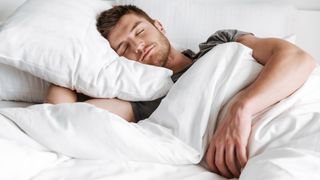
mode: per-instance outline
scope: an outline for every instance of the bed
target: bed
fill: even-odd
[[[197,164],[205,151],[203,144],[210,135],[215,125],[223,115],[223,104],[247,83],[251,82],[261,69],[261,65],[250,59],[246,61],[242,58],[231,58],[225,60],[230,63],[220,61],[221,65],[215,66],[213,61],[203,60],[194,65],[182,79],[175,84],[169,92],[165,100],[150,118],[138,123],[128,123],[116,116],[86,103],[65,103],[57,105],[44,104],[32,105],[26,103],[1,101],[1,105],[6,106],[0,109],[0,136],[1,157],[0,167],[5,170],[0,174],[2,179],[118,179],[199,179],[203,180],[210,179],[223,180],[224,178],[205,169],[202,161]],[[306,84],[295,93],[273,106],[255,116],[252,132],[249,144],[250,159],[242,173],[240,179],[289,179],[293,178],[302,179],[317,179],[320,166],[319,141],[319,113],[320,71],[318,67]],[[189,102],[204,109],[195,109],[189,106],[182,108],[185,113],[166,113],[168,108],[180,107],[172,112],[180,111],[181,98],[187,95],[199,97],[196,99],[190,98]],[[216,51],[225,48],[226,52],[232,53],[236,46],[240,52],[251,50],[241,45],[228,43],[216,47],[214,55],[220,54]],[[208,84],[207,80],[199,81],[193,79],[192,83],[199,87],[204,86],[208,89],[202,88],[195,89],[185,86],[196,73],[206,75],[201,78],[218,77]],[[225,72],[210,68],[204,71],[205,67],[226,68],[237,60],[237,64]],[[249,65],[256,70],[244,73],[243,68]],[[182,88],[184,92],[177,96],[177,91]],[[212,99],[214,103],[209,104],[205,100]],[[196,115],[196,122],[192,115]]]
[[[23,74],[28,80],[15,79],[11,81],[13,85],[7,88],[21,87],[17,90],[8,92],[11,99],[21,99],[20,101],[0,100],[0,169],[5,170],[0,172],[0,179],[29,180],[50,180],[60,179],[95,180],[110,179],[114,180],[133,179],[211,180],[224,180],[226,179],[207,170],[202,159],[206,145],[205,141],[210,138],[210,134],[223,115],[223,107],[233,95],[256,77],[262,67],[249,56],[251,50],[237,44],[229,44],[215,49],[218,53],[207,58],[224,59],[226,63],[213,62],[209,65],[202,61],[192,69],[193,73],[202,74],[203,78],[218,77],[208,83],[200,82],[188,75],[169,91],[168,100],[147,120],[138,124],[124,123],[119,117],[88,104],[84,103],[53,105],[39,103],[49,84],[40,78]],[[307,83],[294,94],[254,117],[253,133],[250,139],[250,159],[239,180],[262,179],[319,179],[320,165],[320,69],[318,66]],[[141,0],[133,1],[128,0],[117,3],[134,3],[160,19],[168,28],[168,37],[178,49],[188,48],[196,50],[198,43],[211,33],[211,29],[216,29],[217,24],[207,25],[208,29],[202,28],[203,22],[193,28],[189,26],[189,22],[197,23],[194,14],[200,14],[207,17],[211,9],[206,9],[208,1],[203,0],[198,3],[190,3],[174,2],[163,5],[163,9],[157,9],[164,1],[155,1],[149,4]],[[294,11],[291,6],[284,6],[278,7],[270,6],[252,11],[239,11],[237,6],[222,6],[226,9],[216,8],[216,21],[222,23],[225,19],[230,20],[220,28],[228,28],[231,24],[235,24],[236,28],[254,31],[260,36],[273,36],[286,39],[294,43],[295,36],[291,32],[289,20]],[[252,14],[257,14],[265,21],[278,17],[278,19],[263,25],[252,26],[242,22],[238,22],[234,16],[223,17],[220,13],[229,8],[228,14],[250,17],[248,21],[254,21]],[[183,102],[204,108],[200,110],[193,110],[188,106],[177,114],[166,113],[168,109],[184,105],[179,103],[178,99],[189,95],[199,98]],[[178,29],[171,28],[176,22],[171,20],[178,18],[179,12],[189,8],[191,13],[181,20],[181,24]],[[201,71],[206,67],[225,68],[228,75],[209,69]],[[184,82],[191,82],[202,88],[194,89],[186,87]],[[204,99],[215,99],[215,102],[202,103]],[[239,62],[231,68],[227,65],[232,61]],[[179,97],[176,92],[181,88],[185,90]],[[242,71],[244,66],[251,67],[251,71]],[[104,124],[103,119],[113,119],[108,124]],[[226,58],[222,56],[223,52],[232,54]],[[271,31],[266,29],[269,25],[276,27]],[[161,16],[162,13],[176,15],[174,16]],[[110,129],[115,126],[124,131]],[[197,36],[198,31],[203,31],[202,36]],[[182,5],[182,9],[176,9],[178,4]],[[215,88],[214,84],[219,84],[220,89]],[[196,124],[192,114],[198,118]],[[242,9],[250,7],[241,5]],[[186,119],[183,123],[178,119]],[[191,29],[182,32],[181,29]],[[0,79],[1,83],[8,82]]]
[[[1,100],[0,103],[0,108],[15,107],[26,107],[30,105],[33,105],[33,103],[22,102],[12,101],[5,101]]]
[[[10,136],[10,127],[8,127],[1,121],[2,128],[6,128],[5,130],[7,134],[0,133],[1,138],[0,143],[1,149],[1,153],[0,157],[1,161],[0,166],[2,170],[0,175],[1,179],[27,180],[50,180],[63,179],[67,180],[72,179],[84,180],[95,179],[95,180],[102,179],[143,179],[147,180],[152,179],[190,179],[199,179],[203,180],[210,179],[220,179],[218,176],[206,171],[203,167],[195,165],[176,166],[166,164],[128,161],[118,160],[119,161],[101,160],[94,160],[76,159],[61,155],[42,149],[38,145],[26,146],[19,144],[19,141],[22,142],[24,138],[16,136]],[[16,107],[25,107],[32,104],[28,103],[8,101],[1,101],[0,104],[1,108]],[[15,138],[16,137],[20,139],[12,143],[7,142],[7,137]]]

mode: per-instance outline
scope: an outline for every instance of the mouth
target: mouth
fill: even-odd
[[[152,44],[148,46],[145,50],[141,57],[141,61],[144,62],[145,59],[148,55],[149,57],[150,52],[152,51],[155,46],[156,45]]]

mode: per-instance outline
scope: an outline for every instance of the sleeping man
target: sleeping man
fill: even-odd
[[[257,113],[285,98],[291,94],[303,84],[316,66],[316,61],[308,54],[296,46],[284,40],[273,38],[259,38],[250,33],[234,30],[222,30],[218,31],[208,38],[206,42],[201,43],[199,52],[195,53],[190,50],[180,52],[171,46],[165,35],[165,31],[160,22],[151,18],[143,10],[131,5],[116,6],[109,10],[102,12],[98,19],[97,26],[100,33],[109,41],[111,46],[120,56],[124,56],[128,59],[142,63],[171,69],[173,73],[172,79],[175,83],[181,75],[195,62],[216,45],[228,42],[238,42],[252,49],[254,59],[264,66],[261,72],[254,82],[245,88],[240,94],[238,93],[232,104],[227,110],[227,114],[217,128],[211,140],[205,156],[205,159],[210,170],[223,176],[230,178],[239,176],[247,161],[247,148],[248,140],[251,130],[251,117]],[[87,97],[86,102],[105,109],[118,115],[130,122],[137,122],[146,118],[157,108],[160,103],[162,98],[153,101],[139,102],[128,102],[117,99],[94,99]],[[50,103],[77,102],[77,95],[74,91],[53,85],[51,85],[47,93],[46,102]]]

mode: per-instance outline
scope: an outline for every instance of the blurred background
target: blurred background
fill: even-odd
[[[285,3],[292,6],[296,9],[295,15],[292,19],[292,28],[291,32],[296,35],[296,44],[301,47],[308,52],[320,62],[320,0],[211,0],[214,1],[220,1],[227,2],[225,1],[248,4],[252,3],[263,2],[267,3],[280,2]],[[27,0],[0,0],[0,23],[2,22],[13,13],[15,9],[25,2]],[[188,1],[196,1],[194,0],[185,0]],[[202,1],[207,1],[205,0],[199,0]]]

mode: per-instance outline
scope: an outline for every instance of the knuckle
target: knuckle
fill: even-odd
[[[235,140],[235,144],[238,148],[243,146],[243,142],[240,138],[236,138]]]
[[[217,148],[218,147],[224,147],[226,144],[226,142],[220,139],[218,140],[217,140],[215,144]]]
[[[234,141],[232,140],[227,140],[226,142],[226,146],[230,147],[234,145]]]

